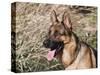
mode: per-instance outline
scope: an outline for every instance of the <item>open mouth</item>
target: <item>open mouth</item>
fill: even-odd
[[[49,61],[53,60],[55,56],[56,56],[59,51],[63,50],[64,44],[61,42],[55,45],[57,46],[53,49],[54,48],[50,48],[50,50],[48,52],[47,57],[48,62]]]

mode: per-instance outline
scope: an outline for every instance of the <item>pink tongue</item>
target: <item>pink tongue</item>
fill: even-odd
[[[54,55],[56,50],[52,50],[54,51],[49,51],[47,55],[47,60],[50,61],[54,58]]]

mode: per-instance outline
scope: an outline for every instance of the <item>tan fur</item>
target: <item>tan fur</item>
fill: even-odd
[[[57,58],[59,58],[59,59],[62,63],[64,65],[65,69],[82,69],[95,68],[96,66],[96,60],[93,52],[91,48],[87,47],[85,44],[82,44],[82,46],[79,51],[80,52],[75,51],[75,50],[77,43],[75,43],[75,39],[72,37],[71,41],[67,44],[66,43],[62,52],[58,53]]]
[[[96,66],[96,59],[92,49],[89,47],[84,43],[80,42],[76,42],[76,40],[79,38],[75,38],[75,36],[72,31],[72,24],[70,20],[69,15],[66,13],[65,12],[63,16],[63,20],[64,21],[60,22],[57,20],[56,12],[54,10],[51,16],[52,24],[52,25],[49,30],[52,32],[49,34],[49,37],[57,41],[63,41],[64,45],[64,49],[57,54],[56,57],[59,58],[59,59],[62,63],[64,65],[65,69],[82,69],[95,68]],[[60,34],[55,37],[54,35],[56,31],[60,33]],[[78,49],[76,49],[79,44],[80,46],[80,48]],[[69,32],[73,33],[71,34],[73,35],[69,35]],[[66,30],[66,34],[62,34],[63,33],[65,32]],[[60,35],[61,33],[62,35]],[[63,22],[63,25],[62,23]]]
[[[91,68],[95,68],[96,66],[96,60],[92,50],[90,49],[92,48],[87,47],[84,43],[84,46],[83,44],[79,52],[78,51],[78,55],[75,54],[77,54],[75,50],[76,46],[75,42],[73,41],[71,41],[71,42],[65,45],[64,48],[62,55],[62,60],[61,60],[66,70],[67,69],[82,69]]]

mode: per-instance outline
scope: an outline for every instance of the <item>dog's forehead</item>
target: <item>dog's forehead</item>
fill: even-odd
[[[58,24],[52,25],[50,26],[50,30],[54,30],[52,31],[56,30],[60,30],[64,28],[62,24],[61,26],[61,23],[56,23]]]

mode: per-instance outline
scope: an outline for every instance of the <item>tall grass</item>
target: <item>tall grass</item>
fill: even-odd
[[[52,10],[56,10],[58,14],[59,18],[60,19],[62,18],[59,15],[60,14],[62,14],[66,9],[69,13],[70,12],[73,25],[73,30],[80,38],[80,40],[83,40],[95,48],[96,48],[97,43],[96,32],[97,31],[96,26],[96,18],[97,16],[96,11],[96,7],[80,7],[84,9],[84,10],[87,9],[92,12],[90,12],[86,14],[77,12],[78,11],[82,9],[78,8],[76,9],[74,6],[72,9],[72,6],[62,5],[45,4],[27,3],[21,3],[17,2],[16,5],[16,18],[15,15],[12,15],[12,17],[15,17],[16,21],[16,25],[15,23],[11,23],[13,24],[11,25],[16,27],[16,32],[12,27],[12,33],[13,31],[16,35],[15,44],[13,41],[12,44],[16,45],[16,49],[12,49],[12,61],[13,63],[17,63],[15,64],[17,65],[12,68],[16,68],[16,72],[30,72],[45,71],[60,70],[64,70],[64,69],[63,65],[59,62],[59,60],[55,58],[55,59],[51,61],[52,62],[47,61],[46,57],[48,50],[49,49],[44,48],[42,43],[45,38],[45,37],[48,32],[48,28],[50,27],[51,23],[50,18],[50,14]],[[96,29],[91,31],[88,31],[83,29],[88,27],[90,27]],[[11,11],[15,11],[14,7],[12,7],[13,10]],[[16,51],[16,56],[13,55]],[[85,35],[87,34],[91,34],[89,36]],[[15,47],[14,45],[13,47]],[[94,16],[96,17],[93,17]],[[13,35],[12,36],[13,38]]]

